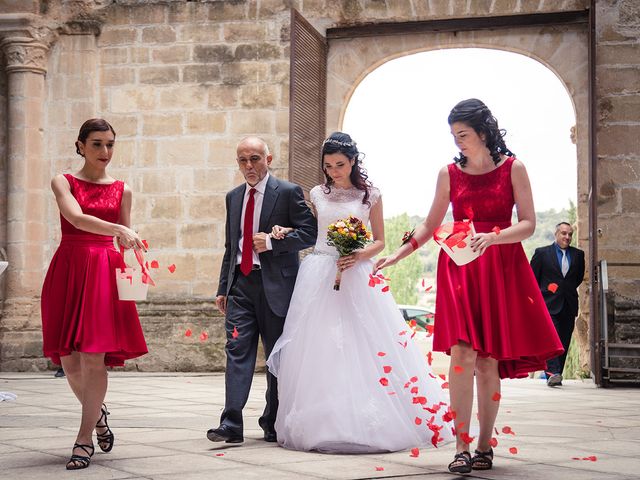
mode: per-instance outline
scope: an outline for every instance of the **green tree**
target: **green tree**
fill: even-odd
[[[424,266],[420,255],[412,255],[407,257],[394,266],[386,268],[383,275],[391,279],[390,288],[397,303],[402,304],[415,304],[418,299],[416,284],[423,274]],[[400,246],[401,240],[405,232],[414,229],[411,219],[406,213],[386,219],[385,220],[385,248],[380,256],[388,255],[394,251]]]

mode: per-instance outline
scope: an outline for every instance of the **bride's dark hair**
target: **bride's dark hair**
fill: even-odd
[[[490,153],[493,160],[496,165],[501,161],[501,153],[509,157],[515,155],[506,146],[503,138],[506,134],[506,130],[498,128],[498,122],[486,105],[480,100],[473,98],[459,102],[451,111],[448,117],[448,124],[451,125],[457,122],[461,122],[473,128],[478,135],[485,137],[485,143]],[[460,164],[461,168],[465,166],[467,162],[467,157],[461,152],[459,152],[459,157],[454,157],[454,161]]]
[[[369,199],[372,183],[368,180],[368,176],[365,169],[360,166],[365,155],[358,151],[356,144],[348,134],[341,132],[334,132],[323,142],[321,158],[321,167],[326,179],[324,186],[325,188],[325,193],[331,192],[331,187],[334,183],[333,179],[327,174],[324,165],[324,156],[328,154],[341,153],[346,156],[349,160],[354,160],[350,175],[350,179],[355,188],[365,192],[362,202],[364,204],[370,205]]]

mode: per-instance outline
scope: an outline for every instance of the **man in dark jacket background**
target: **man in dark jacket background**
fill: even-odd
[[[570,246],[573,234],[573,227],[568,222],[561,222],[556,227],[554,243],[548,246],[537,248],[531,260],[531,266],[556,329],[565,350],[563,354],[548,361],[547,366],[547,385],[553,387],[562,385],[562,374],[573,331],[578,310],[578,294],[577,289],[583,280],[585,268],[584,251]]]

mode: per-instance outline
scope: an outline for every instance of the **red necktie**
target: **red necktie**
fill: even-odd
[[[255,202],[254,197],[256,190],[255,188],[251,188],[249,198],[246,205],[243,229],[243,233],[242,254],[240,268],[242,273],[246,276],[250,275],[253,265],[253,228],[254,206]]]

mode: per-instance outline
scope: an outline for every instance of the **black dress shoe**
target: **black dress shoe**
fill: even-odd
[[[234,432],[226,425],[222,425],[217,428],[212,428],[207,431],[207,437],[210,441],[217,442],[224,441],[227,443],[243,443],[244,441],[243,435]]]
[[[267,442],[277,442],[277,437],[276,432],[272,431],[268,432],[265,432],[264,435],[264,440]]]

